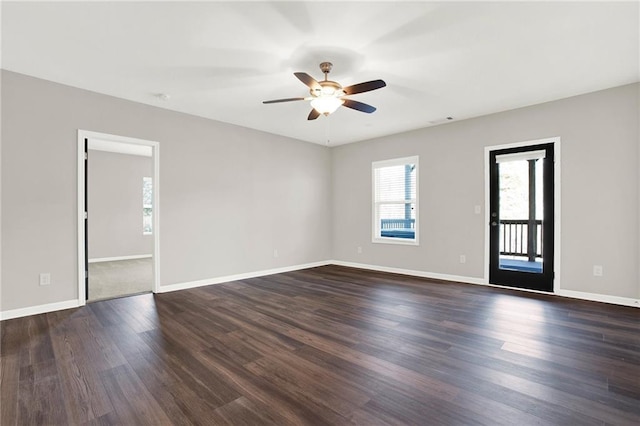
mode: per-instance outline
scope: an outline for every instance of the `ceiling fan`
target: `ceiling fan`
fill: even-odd
[[[294,73],[295,76],[303,83],[309,87],[311,96],[263,101],[263,104],[267,104],[305,100],[309,100],[313,108],[308,116],[307,120],[314,120],[322,114],[327,116],[337,110],[341,105],[356,110],[367,113],[372,113],[377,109],[370,105],[350,99],[344,97],[385,87],[386,83],[382,80],[374,80],[353,85],[343,88],[339,83],[328,80],[328,75],[332,68],[332,63],[328,62],[322,62],[319,67],[324,74],[324,81],[317,81],[307,73],[301,72]]]

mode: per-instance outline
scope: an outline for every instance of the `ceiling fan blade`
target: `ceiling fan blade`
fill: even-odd
[[[368,113],[372,113],[377,110],[376,109],[376,108],[370,105],[364,103],[349,99],[344,99],[343,98],[344,102],[342,106],[357,110],[363,112]]]
[[[308,74],[303,72],[297,72],[293,74],[297,77],[297,78],[311,89],[315,91],[316,90],[320,91],[322,88],[318,82],[312,77]]]
[[[386,83],[382,80],[375,80],[371,81],[365,82],[342,88],[346,95],[351,95],[361,93],[378,89],[386,86]]]
[[[307,120],[313,120],[317,119],[320,115],[320,114],[317,110],[313,109],[312,109],[308,116]]]
[[[289,98],[273,100],[263,101],[263,104],[268,104],[285,102],[296,101],[304,100],[307,98],[299,97],[297,98]]]

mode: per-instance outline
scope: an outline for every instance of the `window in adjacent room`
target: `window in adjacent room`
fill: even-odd
[[[418,156],[373,162],[372,166],[373,180],[373,242],[404,244],[418,245],[418,201],[417,197],[418,167]]]
[[[153,186],[151,177],[143,177],[143,185],[142,189],[143,199],[143,235],[151,235],[153,231],[152,213],[153,209]]]

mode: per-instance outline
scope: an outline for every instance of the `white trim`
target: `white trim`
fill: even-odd
[[[563,290],[561,289],[554,293],[522,288],[492,284],[483,284],[485,286],[510,290],[516,290],[524,292],[540,294],[544,295],[578,299],[588,301],[592,301],[640,308],[640,300],[629,298],[585,292],[581,292],[569,290]]]
[[[88,263],[95,263],[115,261],[130,260],[149,258],[151,258],[154,256],[151,254],[146,254],[142,255],[136,255],[124,256],[112,257],[98,258],[88,259]]]
[[[561,241],[561,192],[562,188],[561,181],[561,137],[552,138],[554,145],[554,275],[554,292],[557,292],[561,290]]]
[[[153,161],[153,198],[152,221],[153,230],[152,234],[154,243],[154,249],[153,256],[154,260],[153,267],[154,278],[153,287],[153,292],[156,293],[159,291],[161,285],[160,266],[160,186],[160,146],[158,142],[153,142],[153,153],[152,157]]]
[[[85,231],[84,222],[85,212],[84,208],[85,188],[85,181],[84,177],[85,169],[85,150],[84,141],[85,137],[79,129],[78,134],[77,170],[77,234],[78,238],[77,245],[78,261],[77,265],[78,293],[78,298],[76,302],[77,306],[82,306],[86,304],[85,287],[85,256],[84,247]]]
[[[523,161],[543,159],[546,158],[546,150],[537,150],[535,151],[529,151],[519,152],[507,154],[496,155],[496,164],[505,163],[517,161]]]
[[[152,149],[149,145],[116,142],[112,141],[107,141],[93,138],[90,139],[88,149],[91,150],[115,153],[120,154],[152,157]]]
[[[585,300],[606,303],[640,308],[640,299],[635,299],[623,297],[608,295],[584,292],[562,289],[561,289],[555,294],[564,297]]]
[[[16,318],[34,315],[51,312],[79,307],[78,301],[74,299],[61,302],[58,302],[16,309],[0,312],[0,321]]]
[[[621,305],[640,308],[640,299],[629,298],[591,293],[566,290],[560,290],[555,293],[534,290],[493,284],[489,284],[482,278],[459,276],[398,268],[342,261],[336,260],[332,260],[329,264],[375,271],[393,273],[418,277],[426,278],[491,287],[545,295],[557,297],[563,297]]]
[[[162,293],[211,285],[218,284],[247,279],[293,271],[329,265],[335,262],[329,260],[323,261],[271,269],[251,272],[200,280],[167,285],[161,286],[159,292]]]
[[[161,293],[217,284],[299,270],[322,266],[333,265],[412,276],[492,287],[524,292],[540,294],[556,297],[563,297],[627,306],[640,308],[640,299],[629,298],[567,290],[561,290],[555,293],[551,293],[484,283],[484,279],[480,278],[459,276],[398,268],[333,260],[323,261],[273,269],[189,282],[167,285],[160,288]],[[76,299],[60,302],[23,308],[0,312],[0,321],[21,317],[74,308],[81,306]]]
[[[85,193],[84,176],[85,172],[84,151],[84,139],[97,139],[119,143],[148,146],[152,148],[154,190],[153,195],[153,225],[154,251],[152,256],[154,261],[153,285],[152,292],[157,293],[160,287],[160,219],[159,215],[160,205],[159,201],[160,195],[160,160],[159,142],[128,137],[95,132],[78,129],[78,161],[77,170],[78,192],[77,196],[78,222],[78,295],[77,306],[82,306],[86,304],[84,269],[85,258],[84,247],[85,234],[84,227],[84,211]]]
[[[414,270],[368,264],[364,264],[352,262],[348,262],[336,260],[332,260],[331,264],[348,267],[384,272],[434,279],[448,281],[473,284],[484,285],[485,283],[483,278],[479,278],[453,275]]]
[[[413,228],[417,230],[415,231],[416,239],[403,238],[395,237],[376,237],[372,238],[372,243],[385,244],[402,245],[415,246],[419,246],[419,243],[417,241],[417,234],[418,236],[417,228]]]
[[[373,169],[377,168],[397,166],[400,165],[410,164],[417,160],[419,156],[418,155],[409,156],[405,157],[389,159],[385,160],[373,161],[372,166]]]
[[[490,167],[489,160],[491,151],[513,148],[525,147],[535,145],[552,143],[554,147],[554,269],[553,292],[556,293],[561,290],[561,137],[552,137],[543,139],[498,145],[484,147],[485,179],[485,242],[484,265],[484,284],[489,285],[489,278],[490,234],[489,230],[490,216]]]

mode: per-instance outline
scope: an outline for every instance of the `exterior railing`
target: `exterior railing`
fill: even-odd
[[[415,238],[415,219],[393,218],[395,219],[381,219],[381,236],[385,237],[402,238],[411,239]]]
[[[399,219],[393,218],[395,219],[381,219],[381,229],[411,229],[415,228],[415,219],[407,219],[397,218]]]
[[[529,261],[533,262],[537,258],[542,258],[543,253],[542,234],[542,220],[500,220],[500,255],[520,256],[527,257]]]

